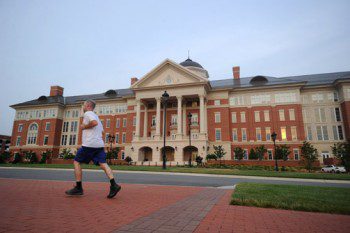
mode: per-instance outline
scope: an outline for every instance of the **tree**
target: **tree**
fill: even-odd
[[[9,160],[11,156],[10,152],[4,151],[6,152],[3,152],[0,156],[0,163],[5,163]]]
[[[257,156],[260,161],[264,158],[264,154],[268,151],[267,150],[264,145],[260,145],[262,146],[259,146],[255,148],[255,152]]]
[[[301,151],[301,156],[303,159],[305,167],[310,172],[311,172],[313,165],[313,163],[317,161],[318,159],[318,154],[317,149],[313,147],[310,142],[304,141],[302,146],[300,147]]]
[[[289,160],[288,159],[289,154],[291,153],[290,148],[289,146],[285,145],[279,145],[277,146],[276,147],[276,151],[275,153],[277,157],[277,159],[283,159],[285,161]]]
[[[41,159],[39,162],[41,164],[47,163],[46,162],[47,160],[51,158],[53,152],[51,151],[53,150],[48,150],[45,152],[43,152]]]
[[[249,159],[253,160],[257,160],[258,158],[258,156],[255,150],[253,149],[255,148],[251,148],[249,154]]]
[[[332,150],[334,156],[341,161],[341,165],[345,168],[347,172],[350,172],[350,143],[348,142],[344,142],[342,143],[338,143],[333,145],[335,146],[331,146]]]
[[[118,156],[120,149],[119,147],[115,147],[117,148],[113,148],[106,153],[107,161],[109,161],[109,165],[110,164],[112,163],[112,159],[118,159]]]
[[[244,155],[244,150],[240,147],[235,147],[233,151],[234,151],[235,158],[239,160],[239,161],[243,159]]]
[[[213,145],[214,151],[214,153],[219,160],[221,160],[224,156],[226,153],[222,145],[217,146]]]

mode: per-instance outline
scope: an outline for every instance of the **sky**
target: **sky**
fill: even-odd
[[[64,87],[64,96],[100,93],[110,89],[129,88],[131,76],[140,78],[161,62],[167,58],[179,63],[187,59],[187,53],[190,49],[190,58],[199,63],[208,70],[211,80],[232,78],[232,66],[241,66],[241,77],[264,75],[279,77],[296,75],[346,71],[350,71],[350,1],[331,0],[325,1],[320,0],[232,1],[216,0],[136,1],[86,1],[34,1],[0,0],[0,134],[11,135],[15,111],[9,105],[35,99],[42,95],[49,95],[50,86],[59,85]]]

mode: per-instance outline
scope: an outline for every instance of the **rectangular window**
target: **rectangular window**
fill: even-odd
[[[109,135],[111,134],[107,133],[105,135],[105,143],[109,143]]]
[[[77,132],[77,128],[78,122],[77,121],[73,121],[72,123],[71,121],[71,132]]]
[[[338,122],[342,121],[341,120],[340,110],[339,107],[336,107],[335,109],[335,113],[336,121]]]
[[[285,110],[281,109],[279,111],[279,117],[280,121],[285,121],[285,116],[284,111]]]
[[[318,140],[329,140],[327,126],[317,126],[316,128],[317,132],[317,136]]]
[[[44,136],[43,146],[44,145],[48,145],[48,141],[49,137],[48,136]]]
[[[243,96],[233,96],[235,97],[230,97],[229,102],[230,100],[230,105],[233,106],[235,106],[244,105],[244,101]]]
[[[70,116],[70,111],[66,111],[65,116],[65,118],[69,118]]]
[[[329,140],[327,126],[322,126],[323,140]]]
[[[62,135],[61,140],[61,145],[67,145],[67,135]]]
[[[292,126],[291,128],[292,140],[297,140],[297,131],[296,126]]]
[[[247,141],[247,132],[245,128],[243,128],[241,129],[242,135],[242,141]]]
[[[152,120],[151,125],[152,127],[156,126],[156,115],[152,115]]]
[[[270,149],[267,150],[268,158],[269,160],[273,160],[273,157],[272,150]]]
[[[232,134],[232,140],[234,141],[238,141],[238,134],[237,129],[233,129]]]
[[[315,115],[315,119],[317,123],[322,122],[326,122],[326,118],[325,109],[323,108],[316,108],[314,109]]]
[[[256,95],[252,95],[251,98],[251,103],[252,105],[257,104],[267,104],[271,102],[271,95],[267,94],[260,94]]]
[[[221,121],[221,116],[220,112],[216,112],[215,115],[215,123],[220,123]]]
[[[177,115],[175,114],[173,115],[171,115],[171,124],[172,126],[176,126],[177,124]]]
[[[220,106],[220,100],[215,100],[214,103],[215,106]]]
[[[63,132],[68,132],[69,124],[69,122],[64,122],[63,125]]]
[[[265,110],[264,113],[264,119],[267,123],[268,122],[270,121],[270,117],[269,110]]]
[[[241,112],[240,114],[241,120],[242,123],[246,122],[246,117],[245,112]]]
[[[334,125],[332,126],[333,132],[333,139],[335,140],[339,140],[338,131],[338,127]]]
[[[232,112],[231,115],[231,119],[232,123],[237,123],[237,116],[236,112]]]
[[[106,128],[110,128],[110,119],[106,119]]]
[[[286,140],[287,138],[286,127],[281,127],[281,138],[282,140]]]
[[[295,160],[299,160],[299,149],[293,149],[294,159]]]
[[[295,121],[295,110],[293,109],[289,109],[289,117],[290,121]]]
[[[76,135],[70,135],[69,141],[69,145],[76,145]]]
[[[311,141],[312,139],[312,130],[311,126],[307,126],[307,140]]]
[[[259,111],[256,111],[254,112],[255,122],[260,122],[260,112]]]
[[[22,132],[23,130],[23,124],[19,124],[18,127],[18,132]]]
[[[337,91],[334,91],[333,95],[334,97],[334,102],[337,102],[339,99],[339,95]]]
[[[271,131],[270,127],[266,127],[265,132],[266,130],[266,141],[271,141]]]
[[[261,128],[256,128],[256,140],[261,141]]]
[[[16,142],[16,146],[20,146],[21,141],[21,137],[17,137]]]
[[[118,119],[120,118],[116,119],[116,128],[120,128],[120,119]]]
[[[244,149],[243,159],[246,160],[248,160],[248,150],[246,149]]]
[[[221,129],[215,129],[215,137],[216,141],[220,141],[221,139]]]
[[[126,143],[126,133],[123,133],[122,136],[122,143]]]
[[[313,94],[312,97],[312,101],[318,103],[324,102],[323,101],[323,94]]]
[[[343,140],[344,139],[343,130],[341,125],[339,125],[338,128],[339,140]]]
[[[50,122],[46,122],[45,129],[45,131],[50,131],[51,125],[51,123]]]
[[[125,118],[123,118],[123,127],[126,127],[127,125],[127,119]]]
[[[115,136],[115,141],[118,145],[119,143],[119,134],[118,132]]]
[[[123,150],[121,153],[121,159],[123,159],[124,161],[125,157],[125,152]]]

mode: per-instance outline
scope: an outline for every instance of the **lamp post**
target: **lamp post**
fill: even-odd
[[[166,153],[165,149],[166,141],[166,114],[167,102],[169,99],[169,95],[166,90],[162,96],[162,100],[164,109],[163,116],[163,149],[162,153],[163,163],[163,169],[166,169]]]
[[[190,151],[189,164],[190,168],[192,165],[192,155],[191,140],[191,124],[192,114],[189,112],[187,116],[189,121],[189,145]]]
[[[273,132],[271,136],[274,144],[274,150],[275,164],[275,171],[278,171],[278,164],[276,152],[276,143],[275,143],[277,135],[276,132]]]

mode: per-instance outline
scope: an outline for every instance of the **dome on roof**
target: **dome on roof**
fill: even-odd
[[[204,69],[200,64],[194,61],[193,61],[189,58],[184,61],[179,64],[185,67],[197,67],[203,69]]]
[[[38,99],[38,101],[46,101],[47,99],[47,97],[45,96],[40,96]]]
[[[255,84],[265,84],[269,81],[268,80],[265,76],[259,75],[254,77],[250,80],[250,83],[254,85]]]
[[[117,95],[117,92],[116,91],[111,89],[112,90],[109,90],[105,92],[105,96],[112,96]]]

